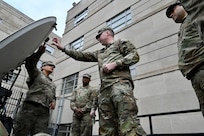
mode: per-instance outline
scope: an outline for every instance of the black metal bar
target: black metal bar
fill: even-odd
[[[137,116],[141,118],[142,117],[156,116],[166,115],[177,114],[187,113],[192,112],[198,112],[202,110],[199,109],[193,109],[189,110],[177,111],[170,112],[156,113],[151,114],[139,115]]]
[[[149,117],[149,122],[150,130],[150,134],[153,135],[153,130],[152,119],[150,115]]]
[[[177,111],[169,112],[158,113],[150,114],[142,115],[138,115],[138,118],[148,117],[149,119],[150,133],[151,136],[156,134],[153,133],[153,132],[152,117],[157,116],[169,115],[176,114],[189,113],[202,111],[199,109],[192,109],[190,110]]]
[[[21,70],[21,66],[19,66],[17,75],[10,87],[10,91],[11,90],[15,83],[17,79],[20,74]]]

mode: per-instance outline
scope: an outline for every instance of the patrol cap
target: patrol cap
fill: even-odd
[[[82,76],[90,79],[91,79],[91,75],[87,74],[85,74]]]
[[[103,32],[107,30],[111,31],[113,34],[114,36],[114,32],[112,28],[108,27],[103,27],[105,28],[102,28],[99,30],[97,36],[96,34],[96,39],[98,39]]]
[[[175,7],[175,6],[180,5],[181,5],[180,1],[176,1],[176,2],[168,7],[166,11],[166,15],[169,19],[170,17],[170,16],[172,12]]]
[[[54,66],[55,67],[54,63],[51,61],[46,61],[42,63],[42,67],[47,66]]]

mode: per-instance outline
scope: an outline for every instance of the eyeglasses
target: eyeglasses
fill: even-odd
[[[47,64],[48,65],[44,65],[47,66],[54,67],[55,69],[55,65]]]

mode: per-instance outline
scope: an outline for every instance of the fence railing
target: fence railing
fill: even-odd
[[[183,134],[185,133],[173,134],[155,134],[153,131],[153,123],[152,118],[155,117],[163,116],[168,115],[172,115],[183,114],[190,113],[201,112],[200,109],[193,109],[191,110],[174,111],[170,112],[155,113],[151,114],[139,115],[138,116],[139,119],[144,118],[148,118],[150,131],[150,134],[147,135],[154,136],[176,136],[174,135],[179,136],[191,136],[189,135],[199,136],[204,135],[204,133],[192,133],[194,134],[187,133]],[[58,129],[61,127],[59,126],[63,127],[67,127],[65,126],[69,127],[66,129],[64,128],[64,130],[70,130],[68,131],[64,132],[61,130],[58,131],[58,135],[60,132],[67,135],[68,136],[70,135],[71,123],[69,123],[67,124],[58,125]],[[53,135],[56,136],[57,136],[57,134]],[[98,121],[97,119],[96,122]]]
[[[148,114],[142,115],[138,115],[138,118],[148,118],[149,120],[150,135],[157,135],[155,134],[154,134],[153,129],[152,118],[155,117],[167,115],[171,115],[180,114],[188,113],[201,112],[201,110],[199,109],[193,109],[191,110],[186,110],[178,111],[166,112],[158,113]],[[179,134],[168,134],[171,135],[179,135]],[[199,132],[198,135],[200,135],[200,134]],[[202,134],[201,135],[204,135],[204,133]],[[189,135],[188,134],[185,134],[185,135]],[[180,136],[181,135],[183,134],[180,134]],[[193,134],[189,134],[190,135],[191,135]],[[164,135],[163,133],[162,135]],[[166,135],[168,135],[167,133]],[[196,135],[195,133],[194,135]]]

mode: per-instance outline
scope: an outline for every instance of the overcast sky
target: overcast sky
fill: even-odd
[[[65,23],[67,12],[71,7],[72,9],[72,3],[75,2],[77,3],[81,0],[3,0],[7,3],[23,13],[28,16],[34,20],[38,20],[44,18],[44,17],[53,16],[57,17],[57,31],[55,30],[53,30],[53,32],[60,36],[62,36],[65,27]]]

